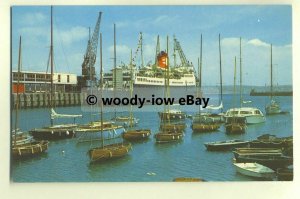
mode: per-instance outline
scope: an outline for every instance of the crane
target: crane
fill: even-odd
[[[99,12],[99,14],[98,19],[93,32],[92,38],[89,38],[87,48],[85,53],[84,58],[82,65],[82,70],[83,86],[87,86],[92,84],[91,83],[96,81],[95,71],[95,67],[94,67],[96,60],[97,49],[98,43],[99,33],[101,18],[102,12]]]
[[[178,40],[175,38],[175,34],[174,36],[174,57],[175,55],[175,51],[176,49],[178,53],[181,61],[182,66],[187,67],[192,67],[192,64],[187,60],[185,55]]]

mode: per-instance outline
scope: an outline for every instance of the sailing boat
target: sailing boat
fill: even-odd
[[[234,114],[232,118],[228,120],[227,121],[225,125],[226,133],[232,134],[239,133],[245,133],[246,125],[245,121],[246,122],[244,117],[239,117]],[[234,73],[234,81],[233,98],[233,103],[235,106],[235,101],[236,81],[236,58],[235,56]],[[241,90],[240,91],[241,93]]]
[[[12,157],[15,158],[20,158],[36,156],[40,154],[45,152],[48,148],[48,141],[35,141],[32,136],[28,135],[28,133],[21,132],[18,128],[18,120],[19,96],[20,78],[21,74],[20,70],[21,62],[21,37],[20,35],[19,48],[19,49],[18,72],[17,93],[16,109],[15,122],[15,128],[12,132],[13,136],[12,137],[13,140],[12,145]]]
[[[129,125],[129,129],[125,129],[127,130],[122,134],[123,139],[130,141],[144,140],[148,139],[151,134],[151,130],[149,129],[133,129],[133,121],[132,104],[130,107],[130,114]],[[130,98],[132,98],[133,92],[133,71],[132,56],[132,52],[131,50],[130,67],[131,74],[130,85]]]
[[[54,107],[54,102],[53,104],[54,99],[53,78],[53,21],[52,17],[53,9],[51,5],[51,37],[50,54],[51,60],[50,58],[51,66],[51,83],[50,92],[51,90],[50,99],[50,114],[51,126],[41,127],[43,128],[37,128],[30,130],[30,132],[34,138],[39,139],[56,140],[58,139],[71,138],[75,136],[75,130],[77,126],[77,124],[75,124],[75,118],[82,117],[82,115],[75,115],[59,114],[55,112]],[[66,124],[54,125],[53,122],[55,118],[73,118],[74,120],[74,124]]]
[[[243,107],[242,105],[245,103],[249,103],[252,101],[243,101],[242,80],[242,67],[241,48],[241,37],[240,40],[240,108],[232,108],[226,111],[224,117],[227,124],[233,117],[244,117],[246,122],[246,124],[255,124],[265,122],[265,118],[263,114],[258,108],[252,107]]]
[[[131,125],[136,126],[138,123],[139,121],[140,120],[134,117],[124,115],[120,116],[117,116],[116,111],[115,109],[115,115],[113,119],[112,117],[112,121],[119,125],[123,125],[125,127],[129,127],[129,125]],[[114,81],[113,85],[114,95],[115,98],[115,94],[117,87],[116,89],[117,84],[116,82],[117,76],[116,74],[117,70],[116,61],[116,44],[115,29],[115,25],[114,27],[114,67],[113,71],[114,75]],[[141,55],[143,61],[142,48],[142,43],[141,45]],[[140,41],[142,41],[142,33],[140,33]],[[142,65],[143,67],[143,62]]]
[[[218,130],[220,127],[220,123],[221,119],[219,119],[219,115],[217,118],[216,116],[208,113],[201,113],[201,108],[199,104],[199,112],[193,118],[193,122],[191,127],[194,133],[195,132],[212,132]],[[197,97],[200,97],[201,89],[201,84],[202,76],[201,78],[202,72],[202,35],[201,33],[200,52],[200,61],[198,61],[199,82],[199,85],[197,91]],[[222,88],[221,69],[221,61],[220,62],[220,72],[221,92],[221,97],[222,95]],[[223,107],[222,103],[222,99],[221,101],[221,105],[219,107],[215,107],[212,109],[219,109]],[[221,59],[221,55],[220,58]]]
[[[183,131],[185,127],[185,124],[180,124],[173,123],[175,124],[170,123],[170,118],[168,118],[168,124],[166,120],[167,119],[161,118],[161,121],[164,123],[160,125],[160,132],[159,132],[154,136],[156,140],[157,143],[161,143],[178,141],[182,139],[183,137]],[[167,52],[162,51],[158,56],[159,64],[159,66],[164,68],[165,70],[165,90],[164,94],[166,98],[170,97],[169,86],[169,70],[168,43],[168,35],[167,37]],[[164,113],[169,113],[170,109],[169,105],[166,111],[166,105],[164,105]]]
[[[103,103],[101,103],[100,108],[100,118],[101,116],[100,123],[101,123],[100,127],[102,138],[102,146],[100,147],[90,149],[88,152],[90,159],[91,163],[95,162],[99,162],[111,159],[118,158],[122,157],[128,154],[129,150],[132,148],[130,143],[122,143],[124,142],[107,145],[104,144],[103,131],[104,131],[103,116]],[[102,55],[102,35],[100,32],[100,76],[101,80],[100,87],[100,93],[102,99],[103,85],[103,76]]]
[[[270,63],[271,72],[270,70],[271,75],[270,88],[271,100],[270,104],[268,104],[265,108],[266,114],[269,115],[276,114],[280,114],[282,112],[280,106],[273,98],[273,73],[272,56],[272,43],[271,46],[271,65]]]
[[[113,139],[117,137],[120,137],[123,132],[125,131],[124,127],[120,124],[112,121],[106,121],[101,123],[100,121],[93,121],[91,122],[83,125],[79,125],[77,129],[76,130],[76,137],[78,137],[78,142],[83,142],[96,140],[101,139]],[[114,59],[115,57],[116,59],[116,50],[114,46]],[[102,128],[102,131],[106,132],[104,138],[103,135],[100,131],[101,131]],[[116,33],[115,29],[115,25],[114,24],[114,39],[115,37]],[[115,38],[114,40],[114,45],[115,47],[116,45]],[[100,15],[101,17],[101,13],[100,11]]]

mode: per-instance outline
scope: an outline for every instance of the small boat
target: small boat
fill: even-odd
[[[19,115],[18,111],[19,107],[19,100],[20,102],[19,91],[20,80],[21,74],[20,76],[21,60],[21,42],[22,40],[20,35],[19,51],[18,72],[17,93],[17,98],[15,108],[16,106],[15,123],[15,130],[12,130],[12,150],[11,148],[12,154],[12,158],[16,159],[20,159],[29,157],[33,157],[45,152],[48,148],[48,141],[35,141],[32,136],[31,136],[27,133],[22,132],[18,127]]]
[[[240,117],[245,117],[246,123],[247,124],[256,124],[265,122],[265,117],[261,111],[257,108],[251,107],[243,107],[239,108],[234,108],[230,109],[226,112],[224,116],[226,122],[230,119],[235,116]]]
[[[185,177],[177,177],[179,178],[175,178],[174,177],[173,182],[204,182],[207,181],[200,178]]]
[[[129,116],[118,116],[114,118],[112,118],[112,122],[113,121],[118,125],[122,125],[124,127],[129,127],[130,125],[135,126],[138,124],[139,120],[139,119],[132,117],[132,118]]]
[[[275,171],[267,167],[257,163],[233,163],[237,171],[238,172],[242,174],[247,176],[261,178],[272,179],[275,175]]]
[[[129,122],[127,126],[130,129],[126,129],[122,134],[123,139],[129,141],[136,141],[147,140],[151,134],[151,130],[149,129],[140,129],[132,128],[135,126],[134,121],[135,118],[133,116],[132,105],[130,105],[129,118]],[[133,66],[132,62],[133,60],[132,56],[132,52],[131,50],[130,63],[130,74],[132,78],[133,76]],[[131,77],[130,84],[130,97],[134,96],[133,95],[133,81]]]
[[[225,124],[226,133],[229,134],[236,134],[245,133],[246,125],[245,123],[233,122]]]
[[[236,157],[236,162],[239,163],[248,163],[255,162],[271,168],[273,169],[282,168],[293,164],[293,158],[288,156],[281,156],[263,155],[243,155]]]
[[[88,152],[90,159],[90,161],[91,163],[104,161],[106,160],[120,158],[128,154],[128,153],[131,149],[132,148],[130,143],[116,143],[114,144],[106,145],[102,147],[99,147],[91,149]]]
[[[219,123],[193,123],[191,127],[193,131],[193,132],[197,133],[212,132],[216,131],[220,128],[221,124]]]
[[[293,168],[278,168],[277,171],[277,179],[281,181],[292,181],[293,179]]]
[[[34,138],[40,140],[56,140],[69,138],[73,138],[75,135],[75,130],[77,126],[77,124],[75,124],[75,118],[82,117],[82,115],[57,114],[54,110],[54,95],[53,76],[54,78],[53,71],[54,66],[53,45],[53,40],[51,38],[51,42],[50,47],[50,55],[49,59],[51,68],[51,72],[50,91],[50,126],[46,126],[41,128],[35,128],[29,131]],[[57,118],[70,118],[74,119],[74,124],[66,124],[54,125],[54,119],[56,119]],[[52,12],[53,8],[51,6],[51,37],[52,38],[53,37]]]
[[[179,132],[183,132],[185,130],[186,126],[186,124],[184,123],[164,123],[166,124],[162,123],[164,124],[160,124],[160,130],[165,131],[170,131],[174,130]]]
[[[293,136],[287,137],[278,138],[277,136],[268,134],[264,134],[264,135],[257,137],[257,139],[252,141],[250,144],[251,147],[269,148],[285,148],[292,147],[293,145]]]
[[[174,142],[182,140],[183,136],[183,133],[174,131],[164,131],[160,132],[154,135],[154,139],[155,138],[157,143],[163,143]]]
[[[124,140],[131,141],[136,141],[145,140],[149,139],[149,137],[151,134],[151,130],[149,129],[133,129],[129,130],[125,130],[123,134],[122,133],[122,137]]]
[[[180,110],[175,109],[171,109],[165,112],[160,112],[158,113],[161,120],[169,120],[173,121],[180,120],[185,120],[186,118],[186,114]]]
[[[101,128],[101,122],[97,121],[98,122],[91,122],[88,124],[78,126],[78,128],[74,131],[76,131],[76,135],[78,142],[83,142],[96,140],[103,139],[112,139],[120,137],[125,130],[123,126],[119,126],[110,121],[106,122],[103,122],[103,128]],[[103,134],[101,134],[101,129],[103,130]]]
[[[27,143],[26,144],[14,145],[12,148],[12,152],[13,158],[19,159],[22,158],[37,156],[38,155],[45,152],[48,148],[49,141],[34,141],[33,142]]]
[[[208,142],[203,144],[206,146],[207,150],[212,151],[217,151],[228,150],[237,147],[248,145],[248,143],[251,141],[235,140],[227,140],[225,141]]]
[[[105,145],[103,137],[104,130],[103,117],[103,103],[101,103],[100,108],[100,126],[101,140],[102,142],[100,147],[93,148],[88,151],[88,154],[90,159],[90,163],[101,162],[108,160],[119,158],[126,156],[128,153],[132,148],[131,144],[129,143],[120,142],[111,144]],[[100,62],[100,75],[101,79],[100,84],[100,96],[102,99],[103,85],[103,69],[102,62]],[[100,58],[102,61],[102,35],[100,32]],[[98,22],[101,17],[101,12],[100,12],[98,20]],[[115,28],[115,24],[114,27],[114,36],[116,35]],[[116,46],[115,42],[114,41],[114,46]]]
[[[282,156],[283,154],[281,149],[271,148],[236,148],[233,152],[233,153],[236,158],[240,156],[264,156],[268,155],[273,156]]]

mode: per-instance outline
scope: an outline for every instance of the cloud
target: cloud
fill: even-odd
[[[259,39],[254,39],[250,40],[246,43],[251,44],[255,46],[264,46],[265,47],[270,46],[270,45],[264,42]]]
[[[30,25],[30,26],[39,24],[43,23],[46,19],[46,17],[43,13],[37,12],[35,13],[27,13],[22,17],[21,18],[21,23],[24,25]]]
[[[87,41],[88,41],[88,29],[84,27],[80,26],[75,26],[68,30],[59,31],[59,30],[56,31],[58,36],[60,36],[60,40],[66,45],[69,45],[74,43],[75,42],[80,41],[84,39]]]

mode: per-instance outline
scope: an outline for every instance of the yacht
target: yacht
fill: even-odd
[[[250,107],[243,107],[239,108],[232,108],[227,111],[224,116],[226,122],[232,119],[232,117],[245,117],[246,123],[249,124],[253,124],[262,123],[266,120],[264,115],[258,108]]]

